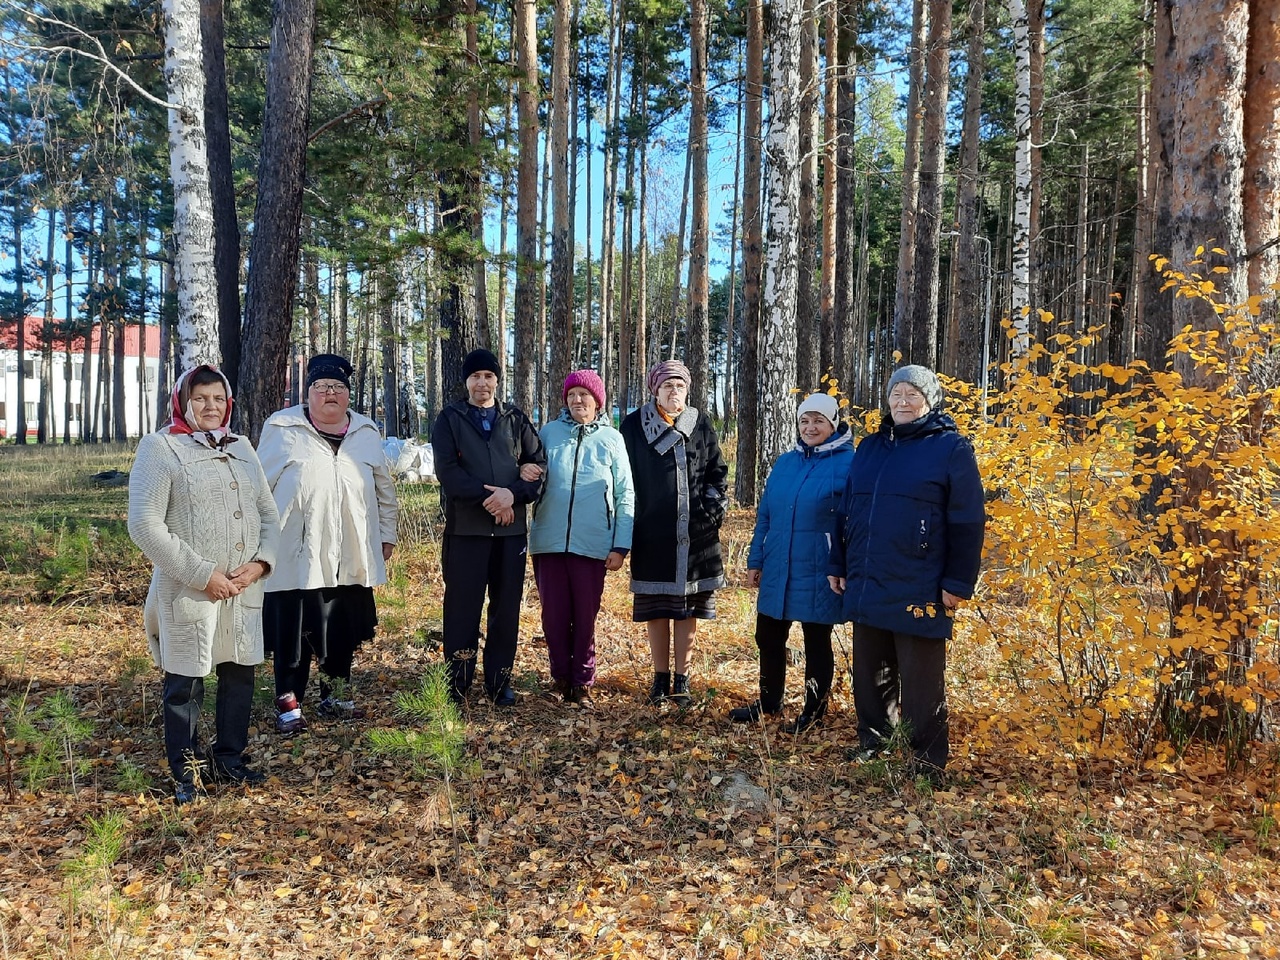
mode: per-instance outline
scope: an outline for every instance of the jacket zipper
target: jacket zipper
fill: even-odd
[[[580,455],[584,432],[581,427],[575,427],[577,438],[575,450],[574,469],[571,484],[570,498],[568,507],[566,528],[565,553],[569,552],[572,524],[572,520]]]
[[[879,485],[889,458],[887,457],[879,469],[873,489],[871,505],[868,516],[874,516],[878,495]],[[871,543],[870,530],[865,541],[863,564],[864,571],[868,568]],[[862,610],[865,597],[865,591],[868,577],[863,576],[857,607],[858,612]],[[890,454],[896,449],[896,438],[890,431]]]

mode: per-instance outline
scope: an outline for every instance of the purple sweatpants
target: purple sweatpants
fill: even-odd
[[[604,560],[567,553],[533,555],[533,571],[541,602],[543,631],[548,645],[551,679],[573,686],[590,686],[595,680],[595,623],[600,607],[606,571]]]

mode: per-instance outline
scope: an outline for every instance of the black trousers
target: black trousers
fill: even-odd
[[[491,698],[496,697],[510,681],[517,647],[520,608],[523,594],[527,545],[525,536],[483,536],[445,535],[442,547],[442,562],[445,585],[444,606],[444,655],[450,674],[453,696],[458,699],[465,695],[473,682],[478,654],[480,619],[487,589],[489,604],[483,668],[485,691]]]
[[[205,686],[203,677],[188,677],[166,672],[164,676],[163,708],[166,756],[172,776],[179,781],[193,781],[191,763],[205,759],[199,738],[198,723],[203,703]],[[254,688],[254,666],[225,662],[216,665],[215,738],[212,750],[212,762],[223,770],[243,765],[243,752],[246,746]]]
[[[888,739],[893,726],[901,721],[907,723],[912,750],[917,761],[939,770],[945,769],[949,755],[949,718],[945,695],[946,641],[854,624],[854,686],[860,743],[865,748],[880,749]]]
[[[766,713],[777,713],[781,711],[785,694],[785,684],[788,656],[786,643],[792,621],[779,620],[757,612],[755,638],[759,650],[760,668],[760,706]],[[801,622],[805,653],[805,697],[803,713],[822,716],[825,712],[834,674],[834,658],[831,640],[833,625]]]

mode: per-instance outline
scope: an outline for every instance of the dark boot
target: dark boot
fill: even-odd
[[[681,674],[674,674],[673,679],[674,683],[672,693],[670,698],[679,708],[685,709],[692,705],[692,699],[690,692],[688,676]]]
[[[667,672],[655,672],[650,692],[648,698],[648,703],[655,705],[659,704],[667,699],[671,692],[671,674]]]

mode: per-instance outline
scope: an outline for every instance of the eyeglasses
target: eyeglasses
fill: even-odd
[[[330,395],[348,392],[350,388],[347,385],[339,383],[320,383],[319,382],[311,384],[311,389],[319,394],[326,395]]]

